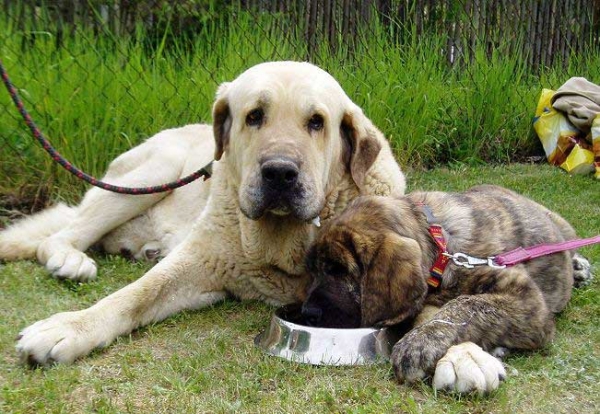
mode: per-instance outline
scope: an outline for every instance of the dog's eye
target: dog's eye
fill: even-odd
[[[343,265],[338,262],[333,261],[329,261],[324,263],[323,268],[323,272],[328,276],[335,277],[339,277],[344,275],[347,274],[347,270]]]
[[[264,117],[264,113],[262,109],[258,108],[257,108],[248,113],[246,117],[246,125],[251,126],[261,126],[263,122]]]
[[[323,129],[324,125],[324,119],[321,115],[317,114],[315,114],[309,119],[308,124],[308,128],[313,131],[319,131]]]

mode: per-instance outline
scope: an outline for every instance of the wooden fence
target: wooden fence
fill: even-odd
[[[187,0],[183,1],[149,0],[58,0],[52,1],[34,0],[4,1],[4,17],[12,19],[17,29],[31,28],[55,33],[58,47],[63,38],[83,26],[118,35],[131,34],[139,24],[156,31],[163,30],[165,20],[175,36],[193,36],[194,30],[210,20],[217,20],[243,12],[270,14],[294,26],[299,36],[298,40],[310,45],[309,50],[325,39],[333,48],[340,42],[352,43],[358,32],[367,30],[376,22],[388,26],[388,31],[399,43],[426,33],[434,33],[447,37],[447,46],[444,51],[450,64],[469,58],[479,46],[490,52],[500,46],[508,46],[514,51],[522,54],[533,68],[552,65],[558,61],[565,63],[571,55],[599,47],[600,15],[600,0],[335,0]]]

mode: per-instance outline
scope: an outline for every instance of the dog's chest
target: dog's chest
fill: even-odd
[[[302,301],[309,284],[309,277],[305,271],[304,258],[308,243],[307,238],[291,237],[279,238],[275,240],[264,236],[263,232],[242,232],[241,247],[243,258],[237,262],[243,264],[237,268],[228,290],[240,299],[252,299],[261,300],[276,305],[280,305]]]
[[[242,221],[241,226],[241,248],[245,261],[256,264],[258,268],[273,267],[291,275],[298,275],[304,273],[304,257],[310,243],[314,237],[314,231],[306,223],[284,222],[274,223],[250,221]]]

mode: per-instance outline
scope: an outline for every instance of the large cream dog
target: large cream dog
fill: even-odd
[[[296,302],[304,299],[309,280],[304,265],[305,252],[318,231],[316,219],[326,222],[359,195],[401,195],[405,190],[404,178],[384,138],[329,74],[308,63],[276,62],[258,65],[246,71],[232,82],[220,86],[213,109],[215,152],[215,163],[205,206],[198,204],[199,216],[186,238],[142,278],[84,310],[57,314],[29,326],[20,333],[17,348],[23,360],[35,364],[68,363],[145,324],[161,320],[178,311],[205,307],[231,295],[241,299],[261,299],[273,304]],[[96,193],[96,207],[84,202],[75,212],[74,222],[84,227],[67,226],[68,247],[60,239],[55,246],[44,242],[37,249],[38,258],[49,267],[56,254],[71,255],[89,246],[99,237],[97,229],[103,218],[93,217],[92,210],[103,217],[112,212],[119,216],[103,229],[108,232],[133,217],[148,210],[159,197],[135,198]],[[174,159],[179,156],[159,144],[145,156],[156,165],[145,166],[134,152],[129,155],[137,161],[132,166],[120,159],[106,177],[125,185],[147,185],[166,179],[166,173],[157,178],[150,174],[164,167],[157,152],[165,151]],[[56,259],[55,267],[69,269],[55,271],[64,277],[80,272],[81,265],[71,265],[70,259]],[[207,160],[205,153],[189,161],[197,169]],[[191,207],[175,205],[165,210],[171,215]],[[86,233],[88,220],[95,220],[93,235]],[[175,176],[183,174],[181,163],[175,160]],[[176,141],[179,131],[167,133]],[[198,134],[199,145],[204,145],[203,134]],[[147,172],[135,174],[136,169]]]

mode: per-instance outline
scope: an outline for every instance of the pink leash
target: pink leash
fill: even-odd
[[[436,261],[430,270],[430,276],[427,282],[430,286],[436,288],[440,285],[443,273],[447,265],[451,259],[458,266],[469,268],[473,268],[477,266],[487,266],[495,268],[503,268],[533,259],[563,251],[571,250],[590,245],[600,243],[600,235],[584,239],[577,239],[556,243],[541,244],[525,248],[521,247],[505,253],[484,258],[475,257],[461,252],[449,253],[446,247],[447,245],[440,225],[436,224],[436,219],[431,210],[427,205],[420,203],[416,203],[422,207],[429,224],[429,231],[435,242],[438,247],[438,255]]]
[[[589,245],[600,243],[600,234],[594,237],[583,239],[576,239],[558,243],[548,244],[542,244],[526,248],[521,247],[506,253],[495,256],[493,260],[497,264],[501,266],[511,266],[526,261],[543,256],[563,251],[570,250]]]

